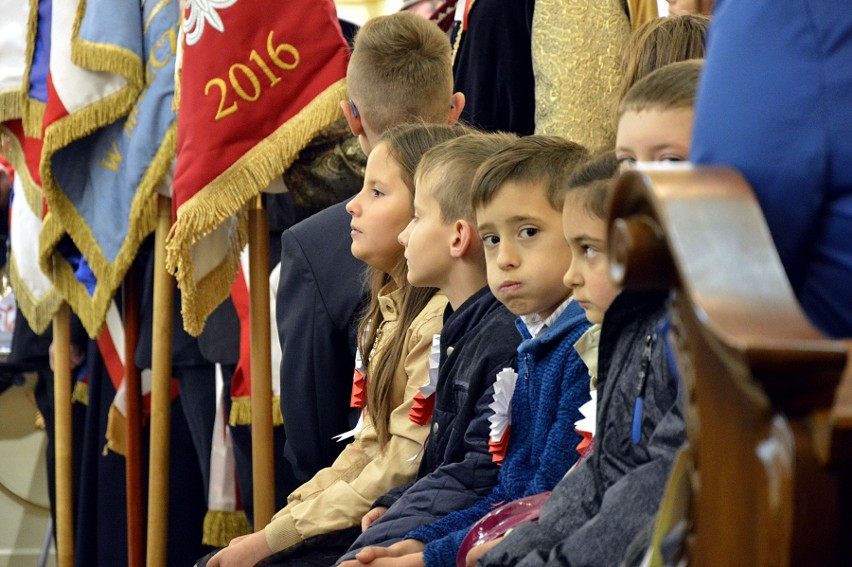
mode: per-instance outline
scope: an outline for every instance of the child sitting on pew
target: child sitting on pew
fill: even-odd
[[[685,440],[685,426],[678,394],[679,386],[666,358],[664,329],[668,292],[618,291],[608,279],[606,216],[610,174],[617,170],[611,155],[609,170],[594,180],[585,167],[570,183],[563,210],[564,232],[574,254],[565,280],[592,320],[604,315],[599,348],[597,426],[591,454],[556,486],[543,508],[538,523],[523,523],[490,549],[474,548],[466,558],[470,566],[593,566],[618,564],[635,538],[653,522],[676,453]],[[621,103],[617,139],[617,160],[628,167],[644,161],[684,160],[689,150],[693,106],[701,62],[688,61],[665,66],[635,84]]]

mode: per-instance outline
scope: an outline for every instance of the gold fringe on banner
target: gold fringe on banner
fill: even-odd
[[[156,227],[156,189],[165,177],[173,160],[176,146],[176,124],[172,123],[167,131],[162,144],[152,160],[138,188],[131,205],[130,218],[137,220],[130,224],[129,231],[112,265],[104,256],[88,224],[78,213],[73,204],[58,187],[51,170],[42,164],[42,175],[49,198],[50,209],[45,219],[40,239],[40,264],[44,272],[52,275],[54,282],[79,318],[90,337],[96,337],[100,331],[115,291],[121,284],[125,274],[134,260],[140,244]],[[98,282],[93,296],[89,295],[85,287],[75,276],[72,268],[61,256],[56,248],[65,234],[71,235],[80,252],[84,255]]]
[[[232,404],[229,419],[229,426],[247,425],[251,425],[252,416],[251,403],[251,398],[247,396],[231,397]],[[272,397],[272,415],[274,427],[282,426],[284,422],[280,404],[280,396],[277,395]]]
[[[63,302],[63,299],[54,285],[44,296],[37,298],[32,294],[25,280],[19,272],[15,256],[13,252],[9,257],[10,273],[10,281],[13,288],[18,306],[33,331],[37,334],[42,334],[50,327],[54,316]]]
[[[78,66],[97,72],[107,72],[122,76],[128,80],[128,85],[121,91],[130,90],[133,94],[134,101],[144,86],[144,63],[140,57],[130,50],[110,44],[102,44],[79,38],[79,33],[87,8],[87,0],[80,0],[72,29],[71,52],[71,61]],[[127,114],[119,108],[113,109],[119,113],[119,117]],[[98,104],[98,106],[106,105],[106,98]]]
[[[41,138],[41,131],[46,104],[35,99],[26,98],[22,110],[22,123],[25,135],[29,137],[37,138]]]
[[[20,90],[16,89],[0,92],[0,123],[11,120],[21,118],[21,95]]]
[[[205,516],[203,524],[203,533],[202,544],[217,547],[224,547],[228,545],[233,538],[252,533],[252,528],[244,511],[240,510],[236,511],[208,510]]]
[[[338,102],[347,98],[345,79],[341,79],[330,86],[272,134],[257,145],[179,208],[176,221],[168,238],[166,264],[169,271],[176,277],[182,296],[182,312],[185,330],[194,337],[200,334],[209,315],[228,295],[237,270],[238,257],[247,240],[246,216],[238,215],[239,228],[231,235],[225,260],[198,282],[194,281],[192,266],[192,249],[195,244],[240,210],[247,201],[266,189],[274,178],[282,174],[293,162],[304,147],[324,128],[343,116]]]
[[[47,330],[52,323],[52,319],[61,305],[63,300],[57,289],[53,286],[41,297],[34,296],[19,270],[13,249],[9,259],[11,285],[15,293],[18,306],[34,332],[41,334]],[[16,175],[23,187],[23,196],[34,215],[40,219],[42,215],[42,191],[32,178],[27,167],[25,156],[17,138],[5,127],[0,126],[0,134],[9,140],[9,144],[7,157],[15,167]]]
[[[251,402],[250,397],[247,396],[231,397],[231,409],[229,417],[229,426],[247,425],[251,425],[251,418],[252,414],[251,409]]]
[[[71,399],[72,403],[78,403],[83,405],[88,406],[89,402],[89,388],[87,383],[79,381],[75,381],[72,393]]]
[[[272,398],[273,409],[272,407],[273,425],[274,427],[283,426],[284,422],[283,414],[281,409],[280,400],[280,395],[275,395]]]

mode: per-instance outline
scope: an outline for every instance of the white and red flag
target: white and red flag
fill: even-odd
[[[39,170],[42,149],[41,122],[47,95],[47,45],[28,45],[28,38],[32,40],[39,35],[39,25],[42,30],[49,29],[49,2],[43,4],[32,2],[10,2],[4,9],[0,25],[0,152],[14,165],[13,186],[13,198],[9,208],[10,253],[8,263],[10,279],[19,308],[33,330],[39,334],[48,328],[61,301],[60,295],[38,263],[38,236],[41,231],[43,217],[46,210]],[[25,128],[25,117],[29,118],[29,128]]]

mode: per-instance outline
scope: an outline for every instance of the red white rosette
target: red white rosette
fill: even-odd
[[[424,385],[420,387],[417,393],[414,397],[414,402],[409,414],[409,419],[413,422],[422,426],[428,424],[431,420],[433,412],[435,400],[435,393],[438,381],[440,358],[440,334],[434,334],[431,349],[428,359],[428,382]]]
[[[355,365],[350,403],[351,407],[362,409],[356,426],[351,430],[340,434],[333,437],[334,440],[339,442],[354,437],[363,428],[364,416],[363,408],[365,408],[366,402],[366,378],[367,370],[364,366],[360,349],[356,349]]]
[[[493,462],[501,464],[505,456],[509,441],[511,424],[511,403],[518,375],[513,368],[505,368],[496,375],[493,399],[489,407],[493,413],[489,418],[490,427],[489,446],[489,451],[492,455]]]
[[[596,403],[597,393],[595,389],[590,392],[591,399],[581,406],[579,410],[583,417],[575,422],[575,431],[580,434],[583,438],[575,449],[583,456],[591,445],[594,436],[596,431]]]

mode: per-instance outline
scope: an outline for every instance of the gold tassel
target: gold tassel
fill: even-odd
[[[203,535],[202,544],[217,547],[224,547],[228,545],[233,538],[252,533],[252,528],[244,511],[240,510],[236,511],[208,510],[205,516],[203,524]]]
[[[229,426],[247,425],[251,425],[252,414],[251,409],[251,401],[249,396],[241,396],[239,397],[232,397],[232,401],[231,410],[229,418]]]
[[[0,123],[19,118],[21,117],[21,99],[19,90],[8,90],[6,91],[0,92]]]
[[[80,381],[76,381],[73,388],[71,399],[72,403],[79,403],[83,405],[88,406],[89,402],[89,388],[87,383]]]
[[[242,396],[238,397],[232,397],[231,411],[229,417],[229,426],[251,425],[252,415],[251,400],[249,396]],[[274,427],[283,426],[284,420],[280,404],[280,396],[277,395],[272,397],[272,415]]]
[[[126,443],[125,439],[126,423],[125,417],[121,413],[114,404],[109,407],[107,428],[105,438],[106,436],[107,443],[103,451],[103,455],[106,456],[108,450],[109,450],[126,457]]]
[[[272,399],[273,408],[272,406],[273,425],[274,427],[283,426],[284,422],[283,414],[281,408],[279,395],[275,395]]]

